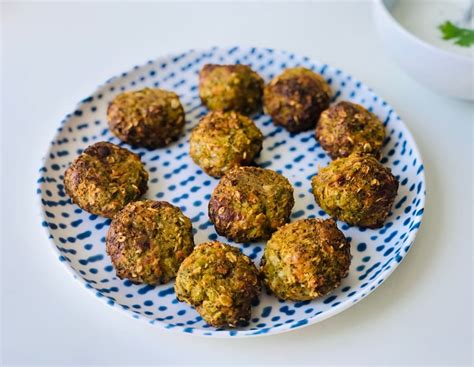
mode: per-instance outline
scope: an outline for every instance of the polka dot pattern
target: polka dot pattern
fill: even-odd
[[[124,310],[133,317],[168,329],[208,336],[235,337],[277,333],[315,323],[342,311],[365,297],[384,281],[402,260],[412,245],[422,219],[425,194],[425,183],[422,160],[412,136],[393,109],[367,87],[339,69],[291,53],[275,51],[270,49],[233,47],[228,49],[213,48],[205,51],[190,51],[177,55],[158,58],[109,80],[81,102],[62,122],[41,167],[37,192],[40,197],[43,217],[43,223],[60,259],[79,281],[110,306]],[[383,163],[391,168],[400,181],[399,192],[392,212],[383,228],[376,230],[358,228],[339,222],[338,225],[351,240],[353,259],[349,275],[338,289],[327,296],[310,302],[284,302],[264,292],[254,306],[249,324],[234,330],[215,329],[205,324],[196,311],[176,299],[172,283],[160,286],[136,285],[127,280],[118,279],[105,250],[105,238],[110,220],[85,212],[71,203],[64,190],[63,173],[72,160],[89,145],[99,141],[108,141],[127,147],[141,156],[150,174],[149,189],[146,198],[168,201],[178,206],[192,219],[196,243],[217,239],[229,242],[216,234],[207,216],[207,204],[211,193],[218,181],[207,176],[193,163],[188,154],[189,133],[206,111],[200,104],[197,83],[199,70],[205,63],[248,64],[268,81],[287,67],[305,66],[323,75],[332,87],[335,100],[347,99],[363,105],[377,115],[386,126],[387,136],[383,150]],[[186,111],[185,134],[169,147],[152,151],[129,147],[111,135],[107,127],[106,112],[108,104],[120,92],[144,87],[158,87],[172,90],[179,94]],[[330,159],[315,140],[313,131],[293,135],[279,127],[275,127],[268,116],[260,115],[253,117],[265,136],[264,147],[257,162],[260,166],[275,170],[286,176],[294,186],[296,203],[290,219],[326,216],[315,202],[311,192],[310,180],[320,166],[328,165]],[[263,243],[232,244],[240,248],[258,264],[263,251]]]

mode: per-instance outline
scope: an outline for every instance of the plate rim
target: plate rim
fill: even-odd
[[[86,292],[100,299],[102,303],[131,318],[162,329],[187,334],[218,338],[235,338],[254,337],[274,335],[296,330],[313,325],[336,315],[344,311],[363,300],[376,291],[403,261],[415,242],[416,236],[423,222],[423,218],[427,191],[425,174],[424,169],[418,174],[423,185],[423,190],[420,194],[419,210],[423,210],[419,218],[419,226],[408,233],[407,241],[409,248],[399,261],[395,263],[389,268],[379,274],[367,284],[367,291],[365,295],[352,301],[348,300],[320,314],[305,318],[300,321],[307,321],[295,327],[290,324],[285,324],[275,327],[264,328],[265,332],[260,330],[232,329],[200,329],[188,326],[169,326],[163,322],[149,319],[141,315],[129,312],[116,303],[111,304],[106,302],[107,298],[98,290]],[[213,46],[206,48],[191,48],[185,51],[169,53],[150,59],[143,63],[133,66],[124,72],[129,74],[150,64],[160,59],[176,57],[183,54],[197,53],[221,50],[228,50],[236,48],[240,50],[248,50],[252,49],[269,51],[275,54],[291,54],[318,64],[327,65],[330,69],[339,70],[346,75],[351,77],[354,82],[358,83],[368,92],[375,95],[380,101],[393,110],[393,117],[398,119],[397,123],[402,124],[406,138],[420,162],[424,166],[424,160],[413,136],[408,127],[392,106],[377,94],[366,84],[345,71],[330,64],[320,62],[319,60],[299,53],[280,49],[256,46],[238,45]],[[42,226],[47,236],[48,242],[59,258],[63,255],[50,237],[51,233],[44,224],[48,219],[45,213],[44,206],[42,202],[43,186],[45,182],[38,181],[36,188]],[[42,170],[53,146],[52,142],[56,141],[61,132],[57,127],[53,137],[49,143],[46,153],[41,159],[42,165],[39,171],[39,179],[44,177]],[[90,290],[88,283],[63,261],[59,261],[68,273],[86,289]],[[94,90],[87,98],[114,80],[119,79],[122,73],[118,73],[102,83],[97,85]],[[60,127],[66,122],[70,114],[69,112],[60,122]],[[75,104],[74,111],[80,109],[82,104],[82,100]],[[385,280],[379,283],[379,279],[383,275]],[[372,290],[369,286],[375,286]]]

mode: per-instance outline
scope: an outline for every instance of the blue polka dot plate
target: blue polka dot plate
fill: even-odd
[[[234,48],[218,48],[202,51],[189,51],[181,54],[157,58],[111,79],[82,101],[62,122],[47,154],[40,172],[38,193],[41,199],[43,222],[59,258],[79,281],[105,303],[150,324],[187,333],[218,337],[239,337],[278,333],[315,323],[339,313],[367,296],[385,280],[403,259],[412,245],[422,219],[425,194],[425,183],[422,160],[412,136],[393,108],[366,86],[343,71],[292,53],[260,48]],[[186,215],[192,219],[196,244],[215,239],[228,242],[225,238],[217,236],[207,216],[207,204],[211,193],[218,181],[206,175],[193,163],[188,154],[188,142],[191,129],[206,112],[198,96],[198,72],[205,63],[233,64],[238,63],[248,64],[268,81],[288,67],[305,66],[324,76],[333,89],[335,100],[349,100],[363,105],[377,115],[386,127],[387,137],[383,150],[382,163],[390,167],[400,182],[399,192],[392,211],[384,227],[377,230],[357,228],[338,222],[338,226],[351,240],[352,262],[349,276],[344,279],[340,287],[327,296],[308,302],[283,302],[263,292],[258,303],[252,310],[252,319],[248,326],[236,329],[216,329],[207,325],[193,308],[176,300],[172,283],[159,286],[135,285],[128,281],[117,278],[105,250],[105,237],[110,221],[85,212],[71,203],[64,191],[63,180],[64,171],[71,161],[89,145],[99,141],[109,141],[124,146],[140,154],[150,174],[148,198],[168,201],[181,208]],[[113,136],[107,128],[106,111],[109,102],[120,92],[145,87],[157,87],[175,91],[180,97],[186,112],[186,134],[169,147],[152,151],[130,148]],[[319,166],[326,166],[331,160],[315,140],[313,131],[293,135],[279,127],[275,127],[267,115],[258,115],[255,120],[265,136],[264,148],[257,162],[260,166],[279,171],[291,181],[295,190],[295,204],[291,220],[326,216],[315,203],[309,180],[317,171]],[[263,250],[264,243],[236,244],[258,264]]]

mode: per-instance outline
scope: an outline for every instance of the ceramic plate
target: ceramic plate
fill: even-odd
[[[404,258],[413,243],[422,218],[425,193],[425,184],[422,159],[410,133],[393,108],[366,86],[341,70],[293,53],[268,49],[232,47],[197,51],[193,50],[177,55],[161,57],[111,79],[78,104],[75,110],[63,120],[45,158],[40,174],[38,193],[41,200],[43,222],[60,260],[85,287],[107,304],[147,323],[187,333],[218,337],[229,336],[236,337],[277,333],[313,324],[341,312],[365,297],[383,282]],[[339,227],[351,241],[352,262],[349,276],[343,280],[342,285],[329,295],[309,302],[284,302],[263,292],[258,303],[253,309],[251,321],[248,326],[236,329],[216,329],[207,325],[195,310],[175,298],[173,283],[159,286],[135,285],[129,281],[118,279],[105,250],[105,238],[110,221],[83,211],[71,202],[64,192],[63,173],[71,161],[89,145],[99,141],[109,141],[126,147],[141,155],[150,174],[148,198],[168,201],[181,208],[186,215],[192,219],[196,244],[211,240],[230,242],[216,234],[207,214],[207,205],[212,191],[218,181],[206,175],[193,163],[188,154],[189,133],[206,111],[199,101],[197,85],[199,69],[206,63],[248,64],[267,81],[287,68],[301,65],[310,68],[324,76],[333,89],[335,100],[349,100],[363,105],[377,115],[386,126],[387,138],[384,146],[382,163],[390,167],[401,183],[393,209],[383,229],[373,230],[354,227],[338,222]],[[166,148],[154,150],[134,149],[115,138],[107,128],[106,110],[109,103],[119,92],[155,86],[177,92],[185,108],[187,121],[184,135],[178,141]],[[295,205],[291,216],[292,220],[313,217],[327,217],[317,205],[311,192],[310,180],[320,166],[326,166],[331,160],[315,140],[313,131],[293,135],[279,127],[275,127],[267,115],[257,115],[254,120],[265,135],[263,150],[257,162],[260,166],[278,171],[289,179],[295,190]],[[258,264],[265,243],[241,244],[231,243],[240,248]]]

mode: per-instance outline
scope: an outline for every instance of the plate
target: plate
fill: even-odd
[[[79,103],[75,110],[62,121],[40,170],[38,193],[40,197],[43,217],[42,225],[46,228],[59,259],[85,287],[108,305],[150,324],[187,333],[218,337],[239,337],[278,333],[318,322],[342,311],[366,297],[384,281],[403,259],[411,247],[422,219],[425,194],[425,183],[422,160],[412,136],[392,107],[365,85],[339,69],[289,52],[260,48],[215,48],[202,51],[193,50],[176,55],[161,57],[112,78]],[[110,221],[104,218],[89,214],[71,203],[64,190],[63,173],[71,161],[89,145],[99,141],[108,141],[127,147],[141,156],[150,174],[149,187],[146,198],[168,201],[181,208],[186,215],[192,219],[196,244],[215,239],[228,243],[226,239],[216,234],[207,214],[207,206],[212,190],[219,181],[206,175],[188,156],[190,130],[207,111],[201,105],[197,88],[199,70],[205,63],[248,64],[267,81],[287,68],[301,65],[310,68],[324,76],[333,89],[335,100],[349,100],[363,105],[377,115],[386,126],[387,138],[384,145],[382,163],[390,167],[401,183],[393,209],[383,229],[374,230],[352,227],[338,221],[338,226],[351,240],[352,262],[349,275],[335,291],[325,297],[305,302],[284,302],[263,292],[253,310],[250,325],[236,329],[216,329],[207,325],[193,308],[176,300],[172,283],[160,286],[134,285],[130,281],[118,279],[105,250],[105,238]],[[156,150],[134,149],[115,138],[107,128],[106,111],[108,105],[117,94],[127,90],[140,89],[145,87],[157,87],[172,90],[179,94],[186,112],[185,135],[168,147]],[[331,160],[315,140],[313,130],[295,135],[273,125],[269,116],[259,115],[254,118],[265,137],[262,152],[257,162],[260,166],[278,171],[290,180],[295,190],[295,204],[290,220],[312,217],[327,217],[317,205],[311,192],[310,180],[320,166],[326,166]],[[231,243],[240,248],[258,264],[265,243],[241,244]]]

